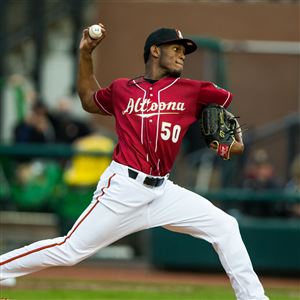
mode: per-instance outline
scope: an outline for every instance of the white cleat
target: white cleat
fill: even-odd
[[[16,278],[10,278],[0,281],[0,286],[10,287],[14,287],[16,284]]]

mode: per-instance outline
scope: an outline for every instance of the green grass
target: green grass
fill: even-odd
[[[20,287],[1,290],[0,297],[12,300],[80,300],[84,299],[95,300],[177,300],[235,300],[233,292],[230,287],[210,287],[206,286],[177,284],[131,283],[105,282],[68,280],[66,281],[58,280],[30,279],[32,280],[23,280],[18,286]],[[279,300],[300,299],[300,291],[295,289],[266,289],[271,300]]]

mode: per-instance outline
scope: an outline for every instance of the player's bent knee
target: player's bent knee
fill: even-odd
[[[228,215],[227,223],[229,228],[232,230],[238,230],[239,226],[237,221],[236,218],[232,217],[233,216]]]
[[[79,248],[74,245],[69,241],[69,242],[65,244],[63,248],[62,247],[58,253],[57,253],[59,257],[60,263],[60,265],[65,266],[71,266],[75,265],[83,260],[91,254],[86,249]]]
[[[222,245],[227,245],[232,240],[236,240],[236,238],[240,236],[239,230],[239,226],[237,220],[233,217],[229,215],[226,215],[226,216],[222,218],[222,224],[219,224],[217,232],[215,232],[213,244],[214,244],[214,247],[218,247]]]
[[[235,232],[239,232],[239,226],[237,220],[233,217],[227,214],[226,214],[222,221],[222,225],[220,227],[224,235],[225,234],[231,234]]]
[[[238,231],[239,231],[239,226],[238,222],[235,217],[230,216],[229,227],[230,225],[231,230]]]
[[[77,264],[86,258],[86,256],[82,255],[77,254],[79,253],[73,253],[71,252],[66,259],[64,263],[65,266],[73,266]]]
[[[64,265],[67,266],[73,266],[77,264],[81,261],[82,261],[82,259],[74,258],[69,258]]]

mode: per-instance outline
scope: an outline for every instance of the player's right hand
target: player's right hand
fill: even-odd
[[[80,52],[85,53],[91,54],[93,51],[98,45],[106,36],[107,33],[105,28],[103,24],[99,23],[97,24],[102,27],[102,36],[98,39],[94,39],[90,38],[88,31],[88,28],[84,29],[83,32],[82,37],[80,43],[80,47],[79,45]]]

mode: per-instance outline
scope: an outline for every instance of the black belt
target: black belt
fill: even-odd
[[[148,176],[144,178],[143,184],[145,185],[153,187],[157,187],[162,185],[165,179],[166,178],[161,178]],[[128,169],[128,174],[130,178],[135,179],[137,178],[138,174],[138,172],[133,170],[129,168]]]

